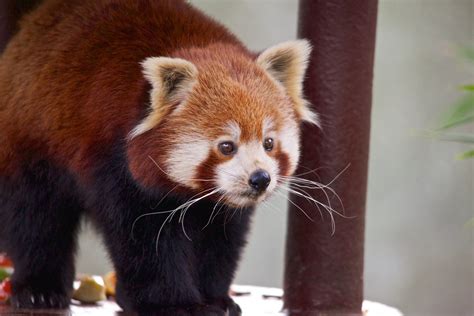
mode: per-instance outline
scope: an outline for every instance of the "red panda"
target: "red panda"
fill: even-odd
[[[0,58],[0,131],[0,247],[12,257],[16,268],[12,280],[14,306],[41,308],[68,306],[74,275],[74,255],[77,231],[83,215],[88,215],[102,235],[117,273],[117,301],[124,310],[142,314],[201,315],[206,313],[239,315],[239,308],[227,295],[247,233],[254,206],[268,197],[279,186],[278,177],[292,175],[298,163],[301,122],[318,123],[318,118],[303,98],[302,85],[311,47],[306,40],[289,41],[270,48],[259,54],[252,53],[233,35],[222,26],[183,1],[123,0],[47,0],[22,20],[19,29]],[[241,220],[225,220],[226,238],[223,231],[223,218],[218,218],[219,208],[229,211],[243,209]]]

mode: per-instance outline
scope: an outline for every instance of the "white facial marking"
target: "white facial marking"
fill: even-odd
[[[263,134],[265,137],[269,137],[269,135],[268,134],[273,131],[275,127],[275,123],[274,122],[271,118],[267,117],[266,117],[263,122]]]
[[[241,131],[240,127],[237,122],[233,121],[229,121],[225,127],[224,131],[233,139],[231,140],[237,141],[240,139]]]
[[[217,184],[222,190],[230,195],[229,200],[236,204],[242,205],[250,202],[249,198],[241,195],[250,191],[248,180],[251,174],[258,169],[262,169],[266,171],[270,174],[271,180],[265,194],[261,195],[257,201],[258,202],[262,200],[276,188],[278,171],[278,164],[264,149],[261,141],[257,140],[252,141],[239,145],[238,150],[234,157],[230,160],[217,166],[216,172],[217,176]]]
[[[299,131],[297,124],[294,120],[287,119],[283,127],[278,136],[281,147],[282,152],[288,155],[289,161],[289,174],[293,174],[297,166],[299,159],[300,154]]]
[[[142,62],[143,74],[152,86],[150,93],[150,110],[146,117],[129,133],[128,138],[131,139],[152,129],[159,124],[165,115],[169,112],[181,109],[184,105],[184,101],[191,92],[196,82],[198,73],[196,66],[190,62],[179,58],[157,57],[151,57],[146,59]],[[175,103],[180,103],[177,107],[172,108]]]
[[[166,163],[167,172],[174,182],[193,188],[198,188],[201,183],[194,179],[197,169],[208,157],[210,149],[210,145],[208,140],[196,134],[190,135],[183,135],[175,141],[169,157],[167,158]]]
[[[311,110],[309,103],[303,97],[303,83],[304,77],[309,61],[311,50],[311,44],[306,40],[295,40],[281,43],[267,49],[258,56],[257,62],[268,74],[270,78],[279,86],[284,88],[293,101],[297,111],[302,120],[320,126],[319,118],[317,114]]]

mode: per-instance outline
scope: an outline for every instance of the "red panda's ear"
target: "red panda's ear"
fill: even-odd
[[[296,110],[302,120],[319,125],[318,115],[311,111],[308,103],[303,96],[303,85],[304,77],[308,64],[311,51],[311,46],[307,40],[296,40],[282,43],[267,49],[260,54],[257,59],[257,63],[268,73],[270,77],[283,87],[287,92],[296,106]]]
[[[130,134],[130,139],[153,128],[162,120],[164,116],[171,112],[176,105],[184,101],[191,91],[197,79],[198,71],[194,64],[181,58],[155,57],[151,57],[146,59],[142,63],[144,77],[150,82],[152,88],[150,94],[151,108],[149,113],[145,119],[138,125],[134,128]]]

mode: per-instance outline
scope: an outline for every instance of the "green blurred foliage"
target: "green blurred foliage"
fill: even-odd
[[[451,141],[463,143],[473,146],[474,144],[474,134],[464,133],[458,133],[446,132],[448,130],[474,122],[474,84],[467,84],[460,87],[464,94],[444,116],[438,129],[436,134],[438,139],[447,141]],[[461,54],[467,60],[474,63],[474,47],[465,47],[461,49]],[[457,156],[458,159],[466,159],[474,157],[474,148],[473,148]]]

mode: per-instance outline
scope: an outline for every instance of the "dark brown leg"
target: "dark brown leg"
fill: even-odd
[[[317,210],[303,199],[294,195],[290,199],[314,217],[315,223],[309,221],[294,205],[290,205],[286,252],[285,287],[285,305],[292,315],[318,315],[323,312],[327,315],[360,315],[363,296],[364,219],[366,194],[373,64],[377,8],[377,0],[350,1],[344,0],[300,0],[299,15],[299,36],[312,42],[313,50],[304,93],[321,115],[322,130],[312,126],[306,126],[303,132],[303,150],[299,173],[317,168],[320,179],[313,174],[305,174],[306,178],[328,184],[342,169],[349,165],[348,169],[331,185],[340,196],[344,204],[346,216],[356,218],[350,219],[335,216],[336,230],[333,237],[329,217],[325,215],[322,222]],[[311,195],[322,202],[326,199],[323,193],[314,191]],[[332,203],[339,212],[343,210],[334,198]]]

